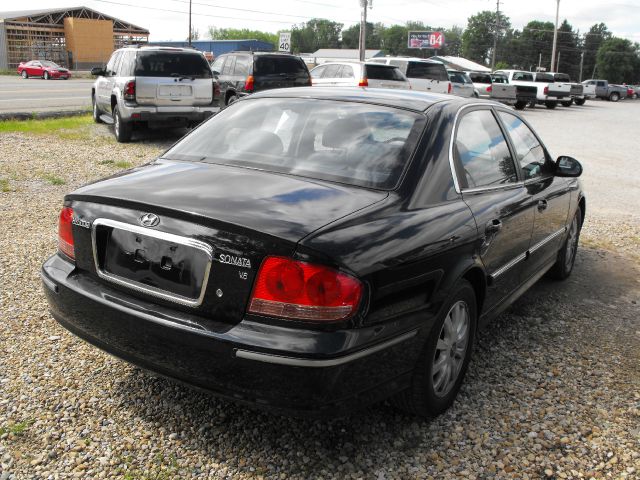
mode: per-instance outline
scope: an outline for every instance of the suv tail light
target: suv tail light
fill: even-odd
[[[244,87],[244,91],[251,92],[254,90],[254,77],[251,75],[249,75],[246,79]]]
[[[367,77],[363,77],[360,81],[358,85],[360,87],[368,87],[368,79]]]
[[[344,319],[354,314],[359,304],[362,292],[362,284],[356,278],[329,267],[294,260],[289,258],[269,256],[262,262],[252,294],[248,311],[252,313],[269,316],[312,321],[334,321]]]
[[[549,92],[549,87],[547,86],[545,86],[543,92],[546,96]]]
[[[125,100],[133,101],[135,98],[136,91],[135,80],[129,80],[125,85],[124,89],[124,93],[123,96]]]
[[[74,242],[72,229],[73,213],[73,209],[69,207],[63,207],[60,213],[58,229],[58,250],[71,259],[75,260],[74,246]]]
[[[450,82],[448,85],[448,89],[447,93],[451,94],[452,90],[452,85]]]
[[[490,93],[491,91],[492,93],[492,87],[491,85],[486,88],[486,92]]]

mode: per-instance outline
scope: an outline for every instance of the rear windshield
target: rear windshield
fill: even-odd
[[[569,75],[567,74],[558,73],[554,75],[555,81],[560,82],[571,82],[571,79]]]
[[[297,77],[301,76],[308,77],[309,75],[308,70],[302,59],[291,56],[256,56],[254,67],[254,75],[277,75],[284,74]]]
[[[526,81],[533,82],[534,78],[532,73],[524,72],[515,72],[513,75],[513,80],[516,81]]]
[[[202,54],[194,52],[166,51],[139,51],[136,59],[134,76],[143,77],[159,77],[182,76],[201,78],[211,78],[212,74],[209,64]]]
[[[429,79],[443,81],[447,81],[448,79],[447,73],[444,65],[425,62],[419,62],[409,62],[407,69],[407,77],[421,79]]]
[[[544,73],[537,73],[536,75],[535,82],[554,83],[554,80],[555,82],[553,75]]]
[[[462,84],[471,83],[469,79],[464,73],[460,72],[449,72],[449,77],[452,82]]]
[[[393,66],[373,65],[366,65],[366,76],[368,79],[383,80],[406,81],[406,78],[398,68]]]
[[[478,83],[488,84],[492,83],[490,74],[479,73],[475,73],[473,72],[468,74],[473,83]]]
[[[426,119],[418,113],[382,106],[328,100],[279,98],[251,98],[236,103],[221,112],[182,140],[163,156],[168,159],[205,162],[251,168],[385,190],[395,188],[414,150]]]

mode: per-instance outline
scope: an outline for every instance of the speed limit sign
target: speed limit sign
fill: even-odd
[[[281,51],[290,52],[291,50],[291,32],[280,32],[279,41],[279,49],[277,50]]]

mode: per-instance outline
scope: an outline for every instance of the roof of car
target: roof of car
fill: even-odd
[[[327,100],[348,101],[377,104],[420,111],[424,111],[434,104],[444,102],[465,103],[467,99],[450,95],[423,92],[412,90],[401,90],[378,88],[346,87],[296,87],[271,90],[256,93],[246,98],[307,98]]]
[[[392,56],[386,56],[384,57],[376,57],[376,60],[381,59],[395,60],[404,61],[421,62],[433,64],[442,64],[442,62],[425,58],[414,57]]]

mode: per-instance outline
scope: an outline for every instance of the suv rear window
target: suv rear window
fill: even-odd
[[[554,83],[554,80],[555,82],[553,75],[544,73],[537,73],[536,75],[535,82]]]
[[[224,110],[173,147],[162,158],[238,166],[386,190],[396,187],[415,149],[425,124],[425,117],[417,113],[389,107],[351,102],[312,99],[256,98],[239,102]]]
[[[254,63],[254,75],[275,75],[284,74],[309,77],[308,70],[302,59],[291,56],[276,56],[266,55],[264,56],[256,56]]]
[[[157,77],[184,76],[200,78],[212,78],[212,73],[210,67],[204,56],[201,53],[176,51],[140,51],[137,56],[134,75],[141,77]]]
[[[489,84],[492,83],[491,78],[492,77],[488,74],[471,72],[468,75],[472,81],[472,82],[477,83]]]
[[[444,65],[432,63],[412,61],[414,62],[409,62],[407,69],[406,76],[410,78],[425,79],[431,79],[441,81],[447,81],[448,79],[447,73]]]
[[[393,66],[373,65],[365,65],[366,73],[366,77],[370,79],[379,80],[387,80],[402,81],[406,81],[406,78],[398,68]]]
[[[468,78],[464,73],[460,72],[449,72],[449,77],[452,82],[461,84],[465,84],[470,83],[469,79]]]
[[[558,73],[554,75],[555,81],[560,82],[571,82],[571,79],[569,75],[568,74]]]

